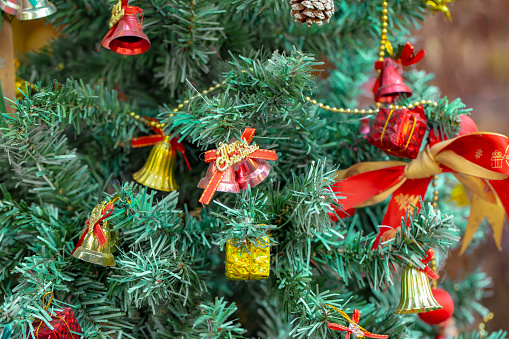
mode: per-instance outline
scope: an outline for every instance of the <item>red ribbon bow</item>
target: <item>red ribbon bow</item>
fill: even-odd
[[[162,130],[151,125],[152,130],[158,134],[133,138],[130,145],[134,148],[138,148],[155,145],[157,143],[164,140],[164,134]],[[181,152],[183,156],[187,166],[190,171],[191,167],[185,153],[185,149],[182,143],[178,142],[177,138],[175,137],[170,140],[171,147]],[[146,119],[156,121],[157,123],[157,119],[153,118],[145,117]]]
[[[414,51],[414,46],[410,42],[406,42],[402,50],[401,54],[399,58],[394,61],[397,63],[399,63],[404,66],[409,66],[417,63],[422,60],[425,55],[425,51],[422,49],[415,54]],[[375,69],[378,70],[382,69],[383,65],[383,61],[375,61]]]
[[[431,268],[427,266],[428,263],[434,259],[434,253],[433,249],[429,249],[426,253],[425,257],[421,261],[425,266],[424,268],[420,270],[427,275],[430,279],[435,280],[439,278],[438,274],[431,269]]]
[[[499,247],[504,214],[509,211],[509,145],[509,138],[501,134],[480,132],[466,134],[428,146],[414,159],[407,163],[396,161],[388,161],[359,163],[345,170],[337,171],[336,177],[343,180],[337,181],[331,189],[339,195],[346,195],[345,199],[338,200],[344,210],[372,205],[382,201],[393,194],[382,223],[385,227],[381,227],[373,248],[377,247],[384,232],[399,227],[408,210],[414,212],[410,205],[419,209],[419,196],[423,197],[432,177],[441,173],[450,172],[474,193],[469,221],[467,227],[475,230],[485,217],[499,225],[493,235]],[[495,152],[503,153],[503,157],[491,157]],[[465,241],[469,241],[474,233],[469,234]]]
[[[344,326],[334,323],[328,323],[328,328],[332,330],[347,332],[344,339],[349,339],[352,333],[358,338],[362,338],[364,337],[382,339],[388,338],[388,335],[384,335],[374,334],[369,332],[357,324],[359,323],[360,317],[360,310],[354,310],[351,319],[342,311],[331,305],[326,305],[331,307],[341,314],[350,324],[349,327]]]
[[[106,236],[101,227],[100,222],[107,218],[112,212],[114,208],[114,203],[108,203],[102,210],[101,214],[99,218],[93,219],[93,212],[91,217],[85,223],[87,227],[83,233],[80,239],[76,245],[71,255],[75,252],[78,247],[80,247],[83,242],[85,237],[89,232],[90,227],[92,227],[93,234],[97,238],[100,245],[104,245],[107,241]]]
[[[223,171],[218,170],[216,165],[216,169],[210,181],[198,201],[205,205],[209,204],[218,186],[226,172],[225,170]],[[245,158],[256,159],[260,159],[272,161],[276,161],[278,157],[277,156],[275,151],[271,150],[262,149],[258,149],[245,156]],[[257,130],[253,128],[246,128],[243,132],[241,138],[244,142],[246,146],[251,142]],[[216,161],[220,156],[218,148],[210,151],[205,152],[205,162],[210,163]],[[238,149],[228,156],[238,155]]]

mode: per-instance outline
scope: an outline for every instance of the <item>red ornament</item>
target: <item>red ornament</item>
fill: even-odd
[[[54,316],[50,314],[53,319],[49,322],[54,329],[50,329],[46,323],[40,320],[35,321],[33,324],[34,329],[33,336],[36,339],[81,339],[82,330],[77,320],[72,311],[71,307],[65,308]],[[53,298],[53,292],[47,292],[43,297],[43,308],[46,312]],[[48,304],[44,305],[44,299],[46,295],[51,295]],[[26,336],[32,338],[28,332]]]
[[[124,55],[136,55],[144,53],[150,49],[150,42],[148,38],[143,32],[143,27],[137,14],[143,15],[143,10],[139,7],[127,5],[128,1],[126,0],[122,0],[122,2],[112,8],[112,17],[110,20],[110,29],[101,42],[101,46],[112,50],[113,52]]]
[[[454,309],[454,303],[452,298],[448,292],[440,288],[435,288],[437,289],[432,289],[432,293],[437,302],[444,308],[437,310],[418,314],[419,318],[428,324],[433,325],[439,324],[449,319],[453,315]]]
[[[408,96],[412,95],[412,91],[404,82],[401,75],[398,72],[396,63],[391,58],[386,58],[382,64],[380,74],[373,89],[373,93],[375,94],[375,102],[392,103],[401,95]],[[379,67],[379,64],[375,64],[375,67]]]
[[[478,132],[478,129],[476,124],[471,117],[465,114],[463,114],[459,116],[460,120],[460,129],[458,133],[458,136],[460,136],[472,133]],[[449,139],[447,138],[442,138],[442,137],[439,132],[438,135],[436,134],[434,129],[433,128],[430,132],[429,139],[429,145],[431,146],[441,141]]]
[[[405,109],[395,109],[381,108],[377,115],[368,135],[368,142],[389,154],[394,155],[399,157],[415,159],[417,156],[427,128],[427,120],[422,106],[418,106],[411,110]]]

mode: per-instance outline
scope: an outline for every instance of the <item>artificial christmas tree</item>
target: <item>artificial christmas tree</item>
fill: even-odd
[[[358,98],[370,92],[380,74],[373,70],[373,62],[383,63],[390,43],[407,42],[407,32],[434,10],[424,1],[343,2],[319,1],[207,1],[157,0],[119,1],[95,0],[55,0],[57,12],[45,19],[61,30],[61,36],[40,52],[20,55],[19,77],[30,82],[21,99],[7,98],[16,113],[0,115],[0,283],[2,294],[0,324],[12,338],[37,337],[35,323],[70,306],[84,338],[336,338],[344,334],[383,338],[433,338],[444,331],[407,314],[395,314],[400,301],[402,271],[409,268],[427,282],[427,250],[433,248],[440,263],[459,242],[469,210],[478,211],[479,200],[472,200],[472,209],[449,204],[451,171],[479,199],[504,215],[508,199],[504,193],[509,167],[504,160],[493,167],[489,158],[495,149],[505,153],[508,137],[470,131],[460,136],[460,115],[469,113],[460,100],[448,101],[429,82],[429,76],[415,69],[413,49],[389,59],[406,66],[399,75],[410,90],[389,92],[391,100],[359,107]],[[469,329],[476,313],[487,316],[489,311],[478,306],[490,279],[477,271],[453,282],[445,277],[439,282],[455,301],[454,323],[465,339],[476,337]],[[411,132],[415,119],[387,130],[396,134],[398,150],[390,156],[368,142],[366,133],[378,133],[388,118],[371,124],[365,120],[391,111],[420,113],[418,132]],[[108,265],[115,249],[114,266],[106,267],[71,255],[81,237],[87,237],[108,248]],[[326,78],[314,75],[319,65],[314,56],[323,56],[330,61]],[[311,4],[317,5],[299,21],[328,24],[303,26],[291,16]],[[41,297],[50,290],[56,295],[47,312],[39,306]],[[484,227],[477,234],[471,229],[467,241],[476,244],[483,235]],[[99,241],[106,228],[119,241]],[[106,46],[118,52],[96,51],[107,33]],[[401,162],[407,142],[413,161]],[[432,181],[435,192],[430,200],[425,192]],[[502,331],[486,335],[491,339],[505,337]],[[133,25],[121,30],[126,15]],[[386,198],[393,193],[387,210]]]

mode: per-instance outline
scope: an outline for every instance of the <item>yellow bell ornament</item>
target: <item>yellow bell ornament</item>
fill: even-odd
[[[429,279],[435,280],[440,277],[426,265],[424,269],[420,269],[411,265],[409,265],[404,269],[401,280],[401,297],[400,302],[395,312],[397,314],[423,313],[443,308],[435,299],[431,290],[431,287]],[[421,262],[425,265],[434,258],[433,251],[432,249],[428,250],[426,257]]]
[[[182,144],[175,138],[170,139],[169,135],[163,135],[163,131],[158,128],[153,127],[151,128],[159,134],[133,138],[131,144],[133,148],[137,148],[154,145],[147,160],[143,167],[137,172],[133,174],[133,179],[143,185],[158,190],[167,192],[177,190],[178,186],[175,180],[174,171],[176,160],[176,155],[177,151],[182,153],[189,169],[191,168],[185,154],[185,150]],[[145,120],[150,121],[157,122],[157,120],[144,117]]]
[[[92,263],[105,266],[114,266],[114,258],[112,253],[115,249],[118,239],[118,231],[111,231],[108,226],[108,222],[105,220],[112,212],[114,208],[114,201],[118,199],[118,197],[109,202],[105,201],[95,207],[92,212],[90,217],[86,222],[86,227],[83,232],[81,237],[71,254],[77,258]]]

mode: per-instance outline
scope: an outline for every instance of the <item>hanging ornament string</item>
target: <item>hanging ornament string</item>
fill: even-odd
[[[42,306],[45,311],[51,316],[50,311],[49,313],[48,309],[53,299],[54,295],[54,293],[50,291],[45,293],[42,298]],[[74,339],[74,337],[69,326],[67,322],[64,318],[57,315],[55,317],[61,320],[64,324],[69,332],[70,336],[71,339]],[[44,321],[40,320],[36,330],[36,338],[38,339],[39,337],[39,331]],[[45,303],[45,297],[50,294],[50,299],[46,305]]]

